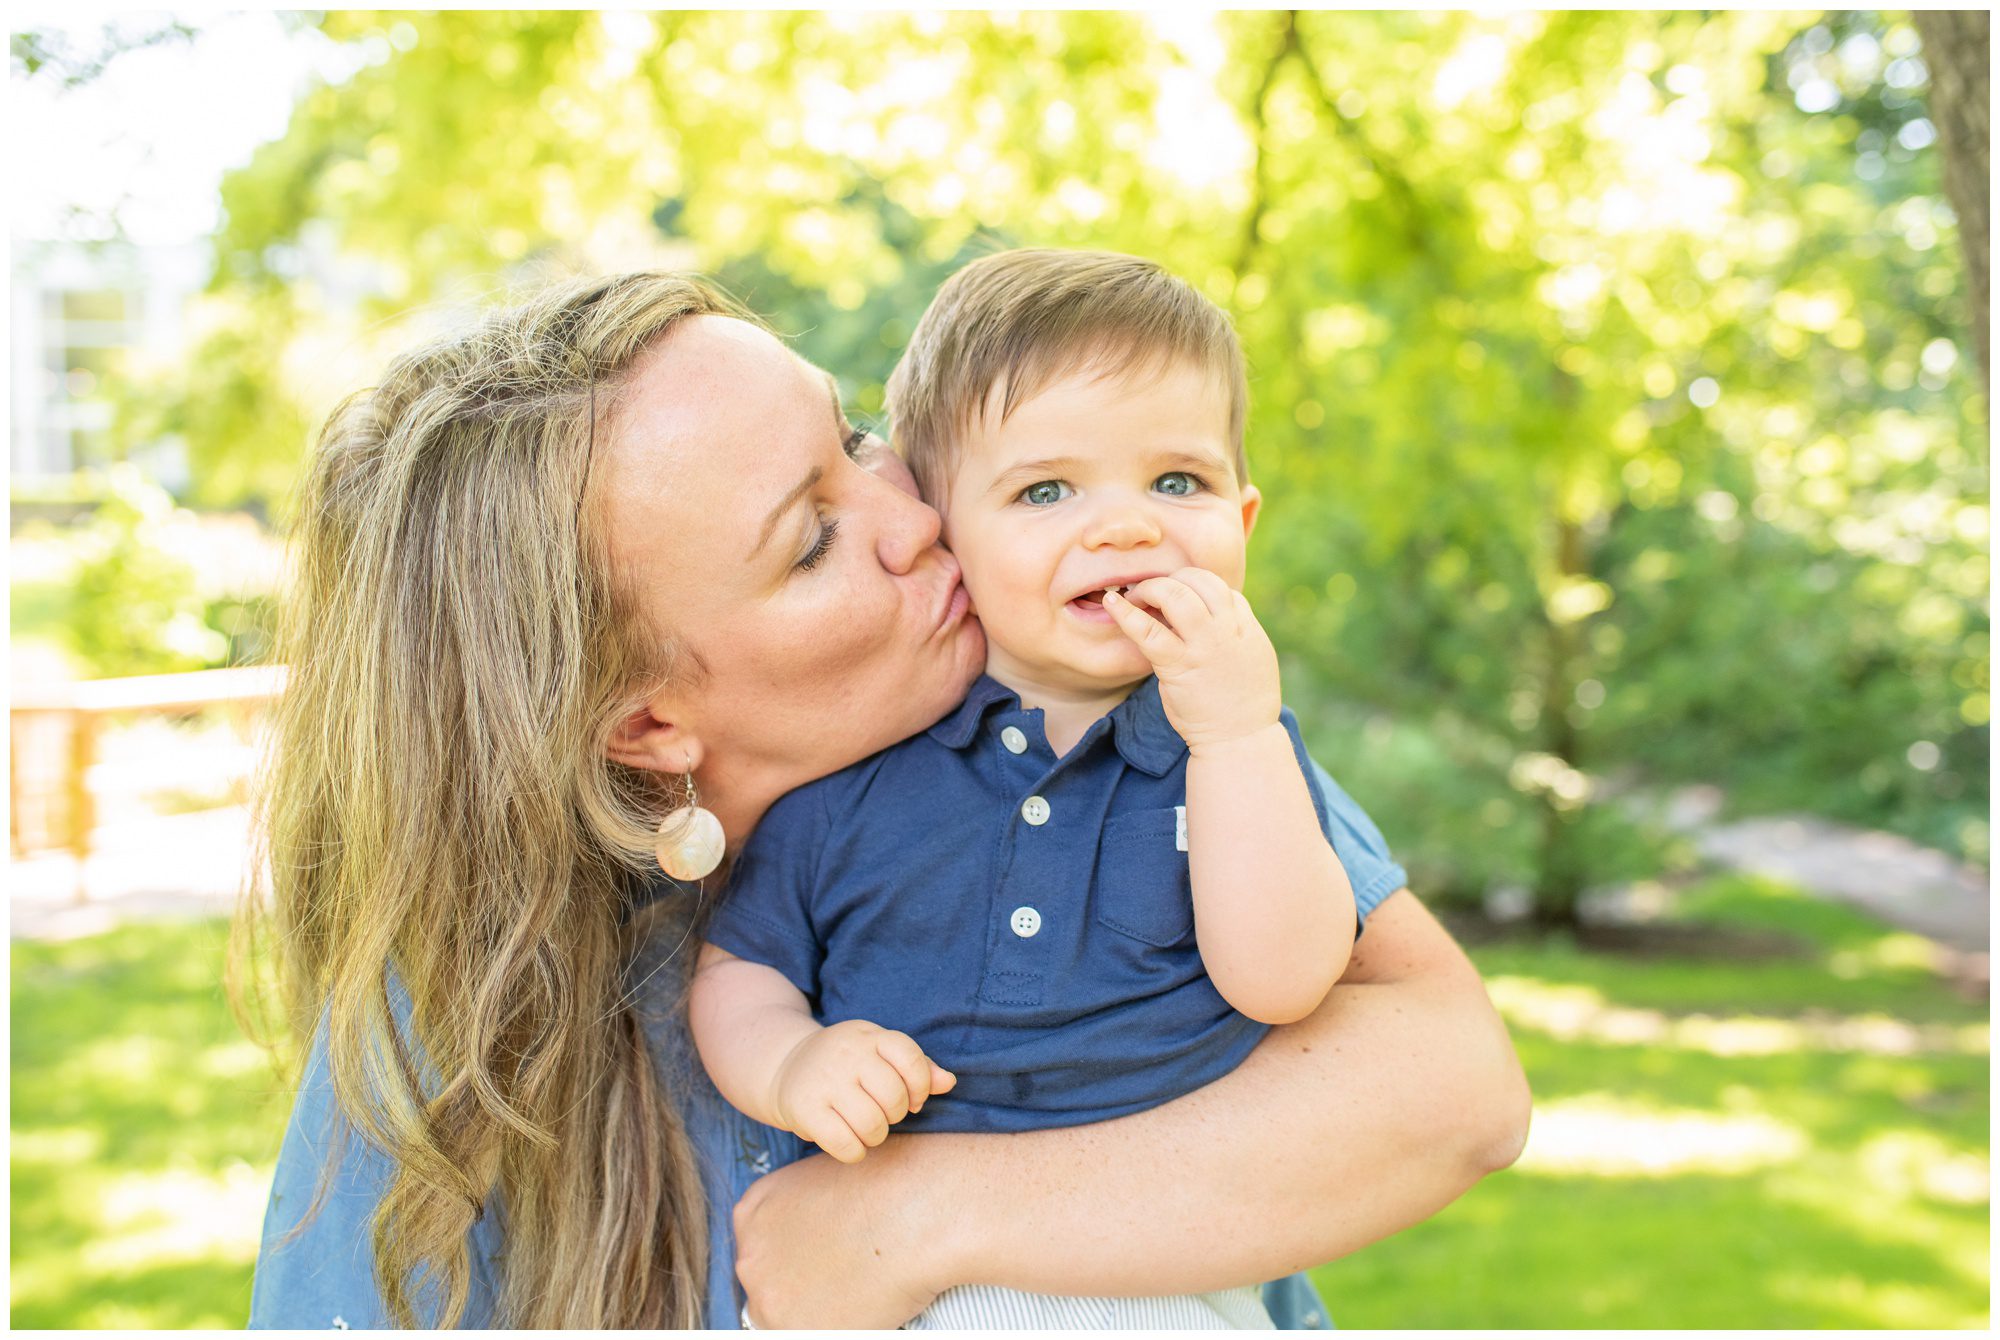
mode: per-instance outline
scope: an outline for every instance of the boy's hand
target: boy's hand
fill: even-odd
[[[929,1095],[945,1093],[955,1085],[955,1076],[932,1063],[911,1037],[858,1019],[826,1026],[807,1036],[783,1059],[773,1080],[773,1106],[786,1127],[843,1163],[856,1163],[887,1138],[889,1127],[920,1108]]]
[[[1165,715],[1194,752],[1232,741],[1277,723],[1281,706],[1279,669],[1275,650],[1244,597],[1211,571],[1187,566],[1166,577],[1152,578],[1134,585],[1123,595],[1107,591],[1103,606],[1124,633],[1139,647],[1157,673]],[[1158,618],[1146,612],[1140,604],[1158,611]]]

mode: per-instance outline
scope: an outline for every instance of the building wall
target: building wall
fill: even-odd
[[[186,305],[208,278],[208,247],[197,242],[172,247],[29,241],[14,244],[11,267],[10,476],[15,486],[53,483],[78,469],[118,459],[131,459],[171,490],[187,484],[184,454],[176,442],[118,443],[111,436],[114,395],[131,359],[171,358],[186,341]]]

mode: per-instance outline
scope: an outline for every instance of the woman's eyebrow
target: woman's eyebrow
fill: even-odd
[[[822,369],[821,373],[827,384],[830,396],[836,433],[844,437],[847,430],[847,421],[837,379],[830,373]]]
[[[782,517],[803,496],[819,483],[823,476],[823,469],[816,465],[801,482],[790,490],[774,507],[765,520],[757,542],[749,553],[749,557],[755,557],[769,541]],[[831,373],[821,369],[815,369],[824,380],[828,389],[836,434],[842,436],[846,434],[846,419],[837,380]]]
[[[750,557],[755,557],[769,541],[780,520],[802,497],[820,482],[823,472],[819,466],[814,466],[803,480],[786,494],[767,516],[756,544],[750,552]]]

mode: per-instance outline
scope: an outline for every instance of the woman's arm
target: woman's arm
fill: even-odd
[[[1159,1108],[1100,1124],[1003,1136],[932,1134],[890,1140],[859,1168],[811,1157],[759,1180],[736,1207],[737,1268],[760,1326],[896,1326],[954,1283],[990,1283],[1049,1293],[1152,1294],[1200,1291],[1259,1282],[1344,1255],[1427,1217],[1518,1156],[1525,1139],[1530,1101],[1523,1072],[1474,969],[1436,920],[1404,889],[1372,913],[1347,973],[1312,1017],[1276,1030],[1230,1075]]]

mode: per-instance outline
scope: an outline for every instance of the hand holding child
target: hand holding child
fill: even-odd
[[[885,1140],[890,1126],[919,1110],[929,1096],[946,1092],[956,1084],[955,1076],[933,1063],[910,1036],[860,1020],[847,1020],[816,1030],[796,1045],[780,1064],[773,1080],[773,1107],[786,1127],[843,1163],[857,1163]]]
[[[1135,583],[1124,596],[1107,591],[1103,607],[1151,663],[1158,678],[1164,712],[1193,752],[1227,743],[1277,723],[1281,707],[1280,678],[1275,650],[1243,595],[1205,568],[1185,567],[1170,575]],[[1158,611],[1158,618],[1138,607],[1142,604]]]

